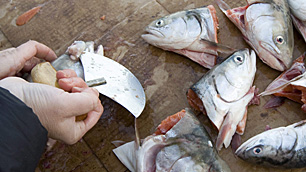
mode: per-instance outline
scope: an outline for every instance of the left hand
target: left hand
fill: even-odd
[[[15,76],[15,75],[20,73],[21,72],[29,72],[35,65],[39,63],[41,59],[48,61],[52,61],[56,59],[57,57],[53,50],[48,47],[47,46],[36,41],[31,40],[21,45],[16,48],[11,48],[1,51],[0,52],[0,79],[2,79],[9,76]]]
[[[75,71],[67,69],[69,70],[57,71],[57,77],[59,85],[62,89],[43,84],[34,83],[30,83],[18,77],[10,77],[0,80],[0,87],[5,88],[21,100],[28,106],[32,108],[34,112],[38,117],[43,126],[47,129],[49,137],[54,139],[63,141],[68,144],[74,144],[90,129],[97,123],[103,111],[103,107],[99,98],[99,93],[96,89],[88,87],[84,81],[76,75]],[[77,121],[74,119],[78,116],[87,113],[87,118],[83,121]]]

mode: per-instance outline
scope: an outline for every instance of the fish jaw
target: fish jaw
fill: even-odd
[[[292,63],[292,58],[282,58],[281,54],[277,53],[272,53],[275,49],[268,44],[267,44],[263,42],[259,42],[259,45],[257,49],[256,50],[257,53],[259,58],[270,67],[279,71],[284,71],[290,67]],[[284,53],[289,55],[291,53]],[[281,58],[283,59],[280,59]]]

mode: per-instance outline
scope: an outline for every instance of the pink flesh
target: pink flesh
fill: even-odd
[[[245,24],[244,17],[246,9],[250,6],[248,4],[247,6],[241,7],[236,8],[227,10],[226,13],[227,17],[238,27],[241,29],[244,28]]]
[[[260,97],[258,96],[259,92],[259,89],[257,88],[256,87],[253,99],[249,102],[248,106],[253,105],[259,105],[260,103]]]
[[[284,97],[280,97],[274,96],[264,105],[264,108],[268,109],[271,108],[275,108],[281,106],[284,102],[285,98]]]

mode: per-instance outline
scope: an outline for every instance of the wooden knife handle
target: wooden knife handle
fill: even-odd
[[[56,77],[56,71],[52,65],[48,62],[45,62],[38,64],[32,69],[31,74],[31,75],[33,82],[38,83],[46,84],[55,87],[60,88]],[[76,121],[80,121],[84,120],[87,116],[87,114],[84,114],[76,117]]]

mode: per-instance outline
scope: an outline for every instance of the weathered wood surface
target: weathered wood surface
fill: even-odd
[[[93,41],[97,44],[102,44],[105,48],[105,55],[121,63],[133,72],[142,84],[145,90],[147,101],[146,107],[139,120],[139,130],[142,138],[153,133],[158,124],[169,115],[173,114],[189,106],[185,95],[188,88],[200,78],[207,70],[183,56],[161,50],[146,43],[140,36],[144,31],[145,26],[153,20],[170,13],[186,9],[212,4],[216,7],[220,25],[218,39],[220,43],[236,48],[244,48],[249,47],[244,41],[239,30],[225,17],[212,0],[205,1],[201,0],[186,1],[180,0],[120,0],[116,1],[96,0],[89,1],[83,0],[40,0],[28,1],[0,0],[0,29],[5,36],[0,35],[0,49],[19,45],[31,39],[41,42],[52,48],[58,55],[62,54],[73,41],[78,40]],[[70,146],[58,142],[52,150],[43,155],[36,171],[112,171],[119,172],[128,171],[115,156],[111,150],[116,147],[110,142],[117,140],[130,141],[134,139],[134,119],[125,109],[108,98],[100,96],[105,109],[103,115],[95,127],[87,133],[81,141],[74,145]],[[305,115],[300,109],[300,105],[289,100],[280,108],[267,110],[262,107],[270,97],[262,97],[260,106],[249,106],[247,125],[245,133],[242,137],[242,142],[265,130],[265,126],[268,125],[273,128],[290,124],[305,119]],[[220,155],[229,165],[233,171],[249,172],[256,171],[305,171],[305,169],[287,170],[265,168],[244,162],[235,157],[230,148],[220,150]],[[255,84],[261,92],[280,73],[268,67],[257,59],[257,71],[255,79]],[[18,16],[28,10],[38,5],[42,5],[40,12],[31,20],[23,26],[16,26],[15,22]],[[297,57],[306,50],[305,44],[301,36],[295,30],[295,47],[294,56]],[[216,139],[216,132],[212,127],[205,115],[199,114],[200,119],[211,134],[213,139]],[[245,6],[245,1],[232,0],[228,2],[231,7]],[[99,19],[105,14],[105,20]]]

